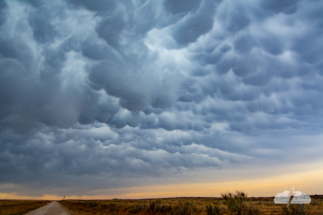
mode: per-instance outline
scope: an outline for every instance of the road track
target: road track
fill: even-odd
[[[52,202],[42,207],[32,211],[24,215],[70,215],[70,213],[69,213],[64,209],[55,201]]]

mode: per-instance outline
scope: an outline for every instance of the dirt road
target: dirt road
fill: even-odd
[[[44,206],[40,208],[30,212],[24,215],[69,215],[69,213],[61,207],[58,203],[54,201],[54,202],[49,203],[49,204]]]

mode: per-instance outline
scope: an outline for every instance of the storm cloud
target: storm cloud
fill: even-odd
[[[84,186],[89,190],[137,184],[135,178],[165,178],[205,168],[223,169],[228,165],[241,164],[260,161],[266,163],[289,150],[288,157],[293,157],[293,152],[300,152],[306,141],[287,142],[296,135],[315,136],[322,132],[323,123],[323,1],[231,1],[192,0],[184,2],[175,0],[153,1],[92,1],[88,0],[48,1],[0,1],[0,184],[10,183],[37,188],[46,187],[50,181],[51,188],[62,187]],[[321,156],[307,152],[299,161],[306,161]],[[308,144],[315,151],[321,144]]]

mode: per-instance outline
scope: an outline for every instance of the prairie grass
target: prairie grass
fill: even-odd
[[[224,198],[192,197],[183,197],[179,198],[147,199],[129,200],[125,199],[123,200],[119,199],[109,200],[71,200],[59,201],[63,206],[79,215],[102,214],[109,214],[114,215],[121,214],[154,215],[152,214],[161,215],[192,215],[196,214],[209,215],[215,215],[219,214],[228,215],[232,215],[237,214],[237,211],[230,210]],[[287,205],[279,205],[274,203],[274,197],[247,197],[242,199],[244,211],[240,211],[242,215],[270,215],[299,214],[297,211],[297,205],[290,205],[286,212]],[[317,214],[318,215],[323,215],[323,196],[315,195],[317,196],[311,196],[312,200],[311,204],[304,206],[306,210],[307,215]]]
[[[22,215],[27,213],[28,212],[43,206],[51,202],[49,201],[42,201],[24,200],[0,200],[0,215]]]

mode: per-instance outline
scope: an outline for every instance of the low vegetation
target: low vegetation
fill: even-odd
[[[0,215],[22,215],[28,213],[28,212],[43,206],[51,202],[49,201],[41,201],[23,200],[0,200]]]
[[[190,215],[199,214],[202,212],[193,202],[189,201],[184,201],[178,200],[176,204],[166,203],[159,199],[157,200],[149,200],[149,202],[143,200],[136,203],[132,200],[127,200],[115,202],[95,201],[61,201],[60,203],[67,208],[72,211],[82,214],[144,214],[156,214],[179,215]]]
[[[222,215],[223,213],[222,209],[217,206],[213,206],[210,204],[206,206],[206,211],[207,215]]]
[[[75,215],[106,214],[114,215],[121,214],[154,215],[193,215],[197,214],[208,215],[260,215],[274,214],[278,215],[287,214],[304,214],[302,209],[299,207],[303,207],[306,215],[315,214],[323,215],[323,196],[311,196],[312,200],[311,204],[303,206],[297,205],[290,205],[287,209],[287,205],[278,205],[274,203],[274,197],[247,197],[246,193],[239,191],[232,193],[224,193],[221,198],[204,198],[198,197],[152,199],[128,200],[115,199],[111,200],[70,200],[60,201],[61,204],[71,211],[75,211]]]
[[[224,204],[227,205],[229,211],[234,214],[240,215],[244,214],[253,215],[257,215],[261,214],[260,209],[249,204],[247,204],[248,201],[247,194],[242,191],[235,191],[237,192],[235,194],[231,193],[220,194],[224,200]]]
[[[242,213],[242,212],[246,211],[246,203],[245,203],[247,200],[247,194],[241,191],[236,191],[236,193],[234,194],[230,193],[222,194],[221,195],[224,200],[224,202],[227,206],[230,212],[236,213],[237,215],[241,215]]]

